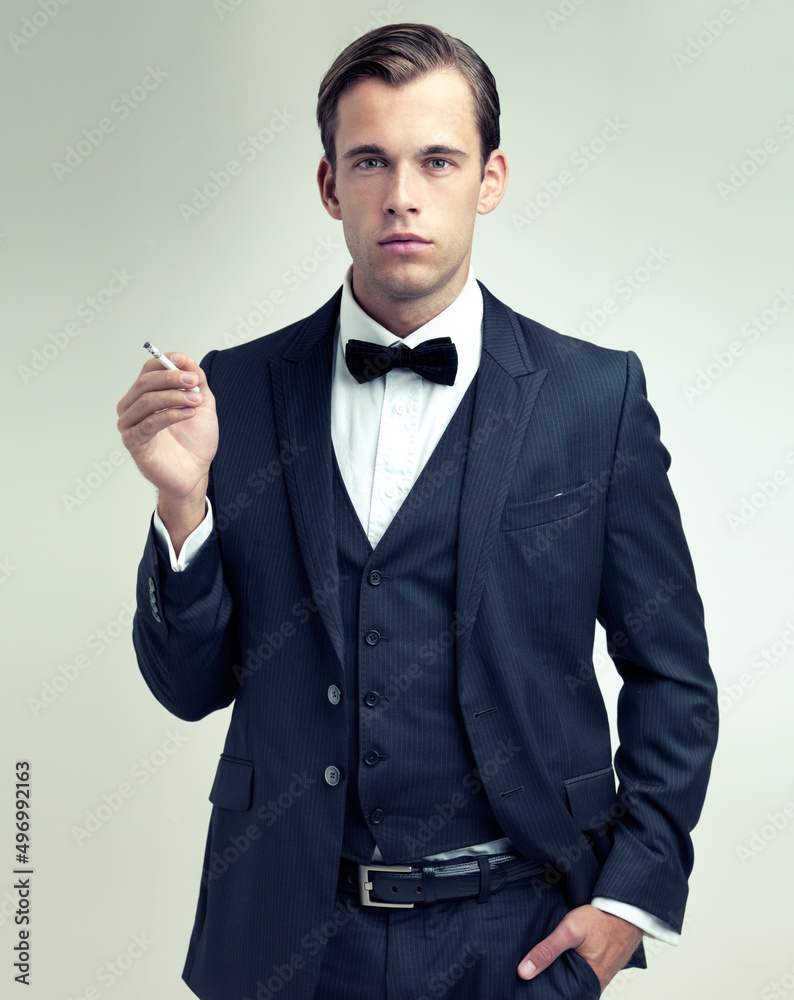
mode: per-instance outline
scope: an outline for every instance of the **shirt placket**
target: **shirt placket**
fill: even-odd
[[[418,428],[421,393],[421,380],[411,371],[393,370],[384,377],[385,382],[371,498],[368,534],[373,548],[384,533],[409,491],[414,479],[418,457]]]

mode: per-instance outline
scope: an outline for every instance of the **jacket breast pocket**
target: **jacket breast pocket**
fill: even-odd
[[[209,800],[213,805],[223,809],[244,810],[250,808],[252,797],[253,773],[253,761],[228,755],[222,753],[217,767],[214,781],[209,796]]]
[[[564,519],[587,510],[591,503],[592,497],[591,483],[588,481],[574,488],[553,495],[516,503],[506,504],[503,510],[501,525],[502,530],[509,531],[536,526]]]

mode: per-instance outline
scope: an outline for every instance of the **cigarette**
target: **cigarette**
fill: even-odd
[[[179,371],[176,365],[153,345],[147,341],[143,346],[153,357],[160,361],[161,365],[168,369]],[[200,391],[198,386],[194,386],[189,390],[193,392],[198,392]]]

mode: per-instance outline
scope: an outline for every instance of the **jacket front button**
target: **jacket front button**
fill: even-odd
[[[340,779],[340,773],[338,768],[334,766],[330,766],[325,769],[324,776],[326,781],[329,785],[334,786],[338,784]]]
[[[327,690],[327,696],[329,701],[334,705],[339,704],[341,697],[341,691],[337,685],[331,684]]]
[[[368,645],[373,646],[378,644],[381,637],[379,632],[375,630],[369,630],[365,635],[365,641]]]

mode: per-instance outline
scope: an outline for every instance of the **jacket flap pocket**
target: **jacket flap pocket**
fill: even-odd
[[[504,508],[501,523],[502,530],[514,530],[538,525],[563,519],[586,510],[590,505],[592,497],[591,482],[586,482],[575,488],[552,496],[516,503],[506,504]]]
[[[615,781],[612,766],[578,776],[563,781],[569,809],[581,830],[592,830],[600,828],[609,822],[611,815],[610,810],[616,799]]]
[[[222,754],[218,764],[213,785],[208,798],[215,806],[226,809],[245,810],[249,808],[251,804],[253,772],[253,761],[229,756]]]

